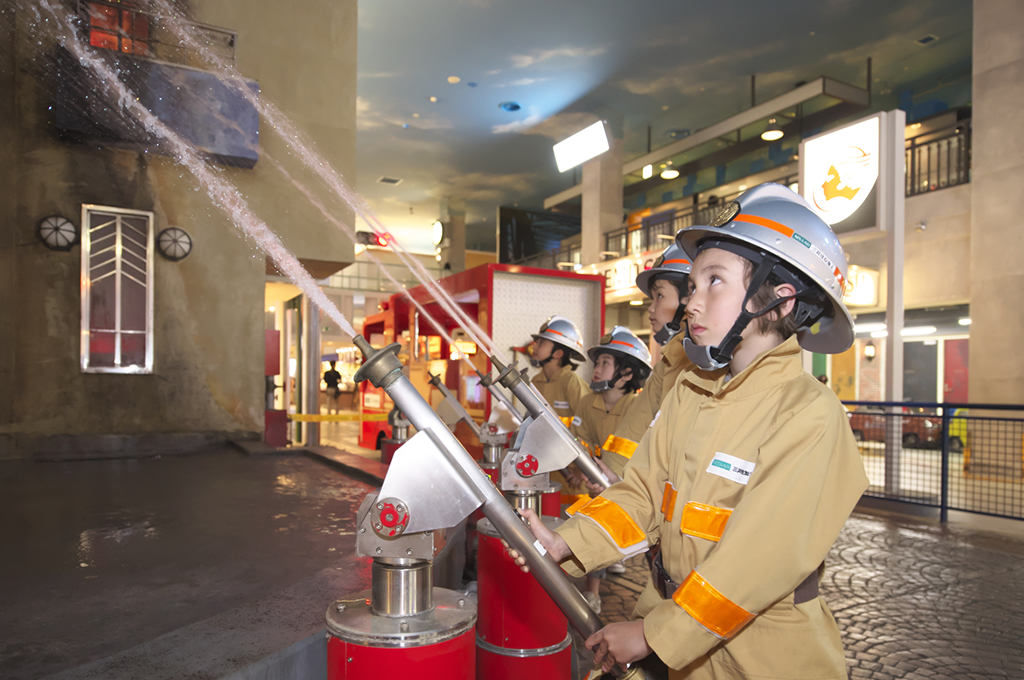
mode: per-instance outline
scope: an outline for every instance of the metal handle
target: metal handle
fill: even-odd
[[[526,382],[521,374],[513,365],[505,366],[500,362],[496,356],[492,356],[491,361],[500,371],[500,378],[503,385],[512,391],[515,396],[522,402],[531,416],[538,418],[545,412],[558,421],[557,416],[532,386]],[[610,482],[586,450],[572,436],[565,438],[575,450],[576,454],[575,463],[591,483],[598,485],[604,490],[610,486]]]
[[[362,336],[356,336],[354,342],[368,359],[355,375],[356,383],[369,378],[373,385],[384,389],[418,430],[430,430],[439,441],[449,461],[475,489],[483,501],[482,510],[504,540],[523,557],[537,580],[575,628],[586,638],[603,628],[603,624],[558,565],[535,545],[535,538],[506,500],[403,373],[401,364],[396,355],[399,345],[394,344],[379,351],[374,350]]]

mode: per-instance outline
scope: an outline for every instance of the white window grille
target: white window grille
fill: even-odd
[[[152,373],[153,359],[153,302],[152,275],[154,242],[153,213],[149,212],[93,205],[82,205],[81,314],[81,368],[83,372],[141,374]]]

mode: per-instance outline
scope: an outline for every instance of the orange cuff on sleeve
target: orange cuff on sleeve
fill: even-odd
[[[625,438],[621,438],[614,435],[609,435],[602,447],[603,449],[617,454],[627,459],[631,459],[638,446],[637,443]]]
[[[728,599],[694,570],[689,575],[673,595],[672,599],[701,625],[720,638],[727,639],[733,636],[745,625],[754,618],[754,615]]]
[[[588,517],[603,528],[620,549],[626,549],[646,541],[646,535],[633,519],[619,505],[614,502],[599,496],[576,509],[576,514]]]
[[[684,506],[680,526],[681,533],[716,542],[720,540],[729,518],[733,511],[729,509],[721,508],[694,502],[689,502]]]
[[[571,426],[573,417],[569,416],[564,416],[566,417],[559,417],[559,419],[563,424],[567,429]]]

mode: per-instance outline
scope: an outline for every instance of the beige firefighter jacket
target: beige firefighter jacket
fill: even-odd
[[[666,395],[659,416],[627,466],[625,479],[577,510],[574,517],[559,529],[577,561],[562,563],[571,574],[597,570],[638,552],[660,539],[665,569],[679,587],[664,600],[650,582],[637,605],[648,644],[674,671],[671,677],[702,678],[765,677],[798,679],[847,678],[837,624],[821,597],[796,605],[792,591],[819,567],[868,482],[844,410],[834,394],[802,369],[798,343],[794,337],[762,355],[728,383],[723,372],[685,371]]]
[[[578,412],[571,421],[570,431],[582,442],[593,457],[604,457],[601,444],[606,441],[639,397],[636,393],[625,394],[616,402],[611,411],[607,411],[602,394],[591,392],[581,399]],[[580,496],[589,493],[585,485],[572,485],[563,492],[570,496]]]
[[[609,468],[621,477],[626,464],[635,451],[638,443],[650,426],[655,414],[660,410],[665,390],[672,387],[682,370],[694,366],[686,356],[681,341],[677,336],[662,349],[662,358],[654,367],[642,390],[612,433],[613,437],[602,440],[602,459]]]
[[[578,412],[579,402],[586,394],[590,393],[589,385],[574,371],[568,366],[563,366],[555,373],[549,382],[542,371],[530,379],[532,383],[560,418],[570,418]]]

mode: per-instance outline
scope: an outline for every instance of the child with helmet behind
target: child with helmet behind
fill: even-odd
[[[637,620],[609,625],[586,640],[603,668],[639,661],[653,651],[669,668],[670,678],[772,677],[799,680],[847,678],[838,626],[817,590],[826,555],[868,483],[843,407],[833,393],[802,368],[800,349],[825,353],[844,352],[853,342],[853,320],[841,301],[847,264],[836,235],[797,194],[780,185],[766,184],[752,189],[727,206],[709,226],[681,230],[676,241],[693,260],[686,314],[688,329],[683,348],[696,366],[680,375],[663,400],[661,411],[626,467],[623,481],[575,509],[575,515],[554,533],[531,521],[531,528],[548,551],[571,575],[593,571],[641,551],[659,538],[663,548],[636,608]]]
[[[637,287],[652,300],[647,312],[654,339],[661,347],[661,359],[654,367],[640,394],[631,403],[628,410],[614,429],[602,442],[601,464],[608,466],[604,471],[611,481],[616,482],[620,479],[626,464],[636,450],[638,443],[660,409],[664,391],[671,387],[679,373],[692,365],[684,352],[679,334],[684,313],[688,278],[691,268],[689,256],[674,242],[655,261],[651,268],[639,273],[635,281]]]
[[[596,458],[602,457],[600,444],[608,438],[637,397],[636,393],[643,385],[651,371],[651,356],[646,346],[630,329],[616,325],[611,331],[600,339],[600,344],[588,349],[588,356],[594,366],[590,388],[591,392],[582,398],[570,429]],[[584,596],[595,612],[600,613],[600,581],[604,572],[588,574]],[[588,497],[584,478],[578,473],[569,475],[571,485],[567,493]]]

